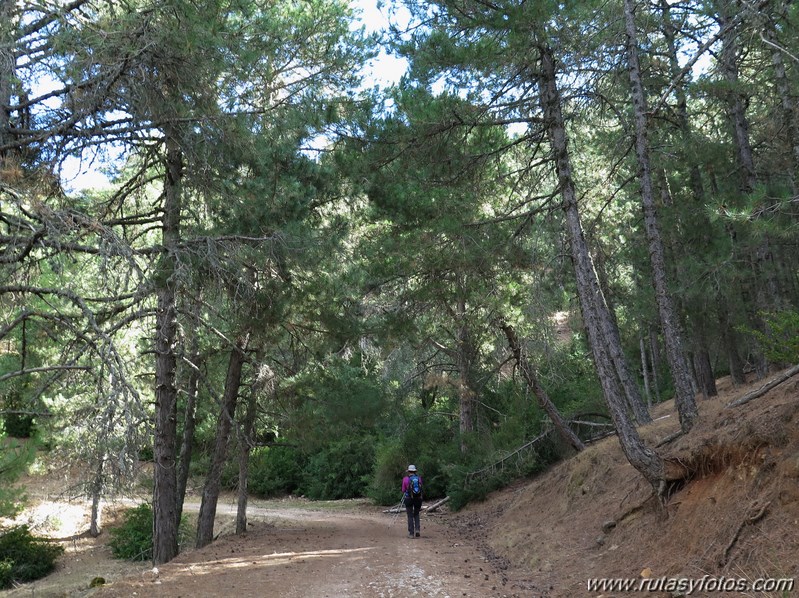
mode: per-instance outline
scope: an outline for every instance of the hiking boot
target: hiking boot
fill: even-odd
[[[420,537],[420,533],[418,530],[415,534],[415,537],[418,538]]]

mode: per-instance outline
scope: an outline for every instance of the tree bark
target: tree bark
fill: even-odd
[[[5,147],[12,141],[10,123],[10,109],[12,93],[12,86],[15,74],[16,61],[14,52],[13,35],[13,14],[15,6],[15,0],[0,0],[0,148]],[[0,150],[0,169],[5,167],[5,159],[10,150]]]
[[[101,502],[103,486],[103,474],[105,461],[104,457],[100,457],[97,464],[94,477],[92,481],[91,502],[90,520],[89,535],[94,538],[98,537],[101,532]]]
[[[504,332],[509,346],[524,379],[535,395],[541,408],[545,411],[563,440],[578,452],[584,449],[585,445],[568,425],[544,389],[540,384],[535,371],[524,353],[514,328],[506,322],[501,321],[499,325]]]
[[[550,47],[543,45],[539,48],[541,59],[540,98],[548,136],[551,144],[566,223],[570,241],[579,299],[588,335],[604,396],[616,428],[622,449],[630,463],[659,491],[665,474],[664,463],[658,454],[643,443],[627,410],[614,363],[605,345],[614,339],[605,337],[598,312],[607,308],[599,290],[599,286],[584,236],[577,203],[565,125],[562,112],[553,52]]]
[[[653,325],[650,324],[648,336],[650,348],[652,370],[652,379],[655,399],[659,403],[661,399],[660,390],[660,383],[658,371],[661,363],[661,357],[659,348],[657,328]]]
[[[746,97],[739,90],[738,50],[736,41],[737,31],[735,27],[727,29],[722,38],[722,46],[720,54],[720,65],[721,71],[729,87],[726,98],[728,118],[732,129],[733,143],[740,172],[740,188],[745,193],[751,193],[755,188],[757,180],[753,154],[750,142],[749,125],[746,116]],[[723,9],[718,16],[720,27],[724,28],[731,19]]]
[[[213,539],[213,531],[220,488],[222,471],[227,455],[227,449],[241,381],[241,376],[249,334],[245,334],[237,340],[235,347],[231,350],[228,367],[223,398],[217,423],[215,445],[210,466],[203,489],[198,521],[196,540],[196,547],[201,548],[209,544]]]
[[[246,513],[248,501],[248,476],[250,456],[254,443],[258,396],[261,391],[268,382],[274,378],[270,369],[262,364],[262,353],[259,351],[255,361],[259,364],[256,378],[251,387],[244,420],[238,428],[239,464],[238,493],[237,501],[236,534],[244,534],[247,530],[247,520]]]
[[[675,400],[683,432],[687,432],[693,425],[698,413],[687,361],[685,355],[680,327],[675,311],[667,281],[665,252],[659,225],[654,196],[652,172],[647,134],[647,103],[641,76],[633,0],[624,0],[624,6],[627,42],[628,69],[633,105],[636,155],[638,160],[642,202],[656,302],[666,347],[666,354],[675,384]]]
[[[739,90],[740,85],[739,78],[737,32],[735,28],[730,28],[722,38],[722,46],[720,54],[720,67],[729,89],[726,96],[727,112],[731,127],[736,159],[740,172],[740,191],[745,194],[750,194],[755,190],[758,180],[749,133],[749,124],[746,114],[746,95]],[[759,312],[767,312],[779,304],[779,285],[774,275],[773,258],[768,235],[764,234],[760,244],[748,255],[752,265],[752,278],[754,282],[755,301]],[[757,376],[761,379],[768,373],[768,362],[759,347],[754,357]],[[766,332],[762,320],[751,308],[748,315],[751,325],[761,332]],[[722,27],[731,19],[724,9],[718,16]]]
[[[172,560],[178,553],[176,452],[177,421],[176,354],[177,322],[177,266],[174,252],[180,239],[180,224],[184,168],[182,150],[173,134],[166,134],[166,172],[163,197],[163,223],[162,234],[163,250],[156,279],[156,295],[157,299],[155,349],[156,360],[155,369],[154,487],[153,492],[154,525],[153,530],[153,564],[158,565]]]
[[[779,96],[786,135],[791,158],[790,162],[791,170],[788,174],[793,193],[797,194],[797,177],[799,177],[799,126],[797,122],[796,108],[791,91],[791,86],[787,74],[783,55],[773,22],[766,15],[766,25],[764,29],[764,39],[771,44],[771,54],[775,85]],[[781,3],[779,12],[784,14],[786,8],[785,3]]]
[[[191,354],[189,358],[191,364],[186,390],[187,397],[184,412],[184,426],[177,475],[177,505],[176,512],[177,524],[180,524],[186,492],[194,443],[194,439],[196,424],[196,408],[200,376],[200,358],[196,333],[192,340]]]
[[[645,339],[643,333],[640,333],[639,338],[639,348],[641,359],[642,375],[644,386],[644,391],[647,402],[648,408],[651,409],[652,403],[652,395],[651,390],[647,356]]]
[[[458,325],[456,356],[459,379],[459,430],[461,439],[460,448],[462,453],[467,453],[467,436],[474,431],[474,416],[475,394],[472,383],[472,377],[476,350],[472,338],[470,327],[467,321],[466,304],[465,299],[460,297],[456,306],[456,314],[459,320]]]

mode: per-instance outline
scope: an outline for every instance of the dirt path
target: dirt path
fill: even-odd
[[[254,507],[247,513],[253,525],[245,537],[224,536],[205,549],[192,551],[159,568],[156,576],[150,571],[132,578],[116,581],[92,595],[104,598],[127,596],[199,597],[204,596],[272,596],[290,598],[423,596],[440,598],[462,596],[486,597],[505,596],[501,581],[475,547],[456,538],[454,531],[434,521],[432,516],[424,518],[421,539],[406,538],[404,514],[394,517],[369,508],[369,512],[336,511],[308,509],[269,509]],[[233,505],[220,505],[219,515],[233,515]]]
[[[388,514],[364,501],[340,501],[319,504],[296,500],[253,502],[247,512],[251,530],[244,536],[234,536],[235,505],[231,500],[219,503],[216,532],[222,536],[203,550],[189,550],[154,573],[150,566],[115,560],[110,555],[107,532],[95,540],[81,535],[61,540],[66,550],[56,572],[44,579],[1,594],[4,598],[19,596],[93,598],[166,596],[199,598],[222,596],[232,598],[260,597],[295,598],[384,598],[414,596],[436,598],[476,597],[516,597],[512,583],[503,584],[503,572],[494,568],[474,543],[466,540],[456,528],[443,522],[447,515],[422,515],[422,538],[407,538],[405,514]],[[89,590],[92,578],[99,576],[106,579],[107,586]],[[200,504],[186,503],[186,511],[196,511]]]

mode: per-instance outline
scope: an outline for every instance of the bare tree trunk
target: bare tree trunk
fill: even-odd
[[[650,325],[648,334],[650,349],[652,369],[652,377],[655,399],[657,403],[661,401],[659,377],[658,371],[660,367],[661,361],[659,347],[657,330],[654,325]]]
[[[16,63],[13,40],[13,14],[15,6],[15,0],[0,0],[0,149],[12,142],[10,123],[10,109],[12,93],[12,85],[14,80]],[[10,150],[0,150],[0,168],[5,167],[5,159]]]
[[[187,487],[194,441],[196,422],[195,416],[200,376],[200,356],[198,350],[198,340],[195,332],[191,342],[192,346],[189,360],[191,364],[186,390],[187,397],[184,412],[184,426],[177,475],[177,503],[176,514],[178,526],[180,524]]]
[[[464,299],[460,296],[456,308],[456,313],[459,319],[457,340],[456,357],[459,376],[459,428],[461,440],[460,450],[464,454],[467,450],[466,437],[474,431],[474,417],[475,395],[472,383],[473,371],[475,356],[475,349],[469,325],[467,321],[466,304]]]
[[[725,299],[717,288],[716,298],[717,296],[719,327],[723,349],[727,354],[731,378],[735,386],[741,385],[746,382],[743,363],[738,351],[737,335],[730,321],[729,311]]]
[[[180,238],[180,221],[182,196],[183,163],[182,152],[174,136],[167,134],[166,174],[164,187],[163,224],[162,234],[164,250],[159,263],[160,274],[155,279],[158,285],[156,292],[157,300],[155,350],[156,359],[155,372],[154,486],[153,493],[154,526],[153,531],[153,563],[157,565],[172,560],[178,553],[176,453],[177,420],[176,357],[177,320],[176,297],[176,264],[174,252]]]
[[[737,32],[735,28],[729,28],[722,38],[722,47],[720,55],[720,64],[721,70],[729,87],[726,100],[728,117],[732,128],[734,146],[741,177],[741,190],[746,193],[751,193],[756,186],[757,178],[752,150],[750,142],[749,127],[745,112],[746,98],[737,88],[739,84],[738,53],[736,40]],[[719,15],[720,27],[725,27],[730,19],[725,10],[721,10]]]
[[[666,347],[666,354],[675,384],[676,402],[682,430],[686,432],[692,427],[698,413],[687,361],[685,356],[681,332],[667,281],[665,253],[660,230],[654,197],[652,173],[649,155],[649,143],[647,137],[647,103],[641,78],[633,0],[625,0],[624,5],[627,41],[628,69],[632,94],[635,131],[635,145],[638,162],[644,220],[648,240],[656,302]]]
[[[740,188],[743,193],[750,194],[755,190],[758,180],[750,138],[748,120],[746,114],[746,95],[737,89],[739,85],[738,50],[736,39],[737,31],[731,27],[722,38],[722,47],[720,55],[720,65],[729,89],[726,99],[728,116],[732,129],[734,146],[741,179]],[[780,304],[779,284],[776,278],[769,238],[766,233],[752,256],[755,280],[762,281],[757,284],[757,301],[759,310],[767,311]],[[766,375],[768,368],[767,362],[761,351],[755,357],[757,373],[761,378]],[[721,27],[725,25],[731,18],[722,10],[719,18]],[[752,322],[759,331],[765,332],[755,317]]]
[[[642,375],[644,386],[644,390],[648,408],[651,409],[652,405],[652,395],[650,385],[646,347],[646,345],[643,333],[639,333],[639,347],[641,359]]]
[[[608,309],[599,291],[599,286],[584,236],[577,204],[565,126],[561,108],[554,58],[551,48],[543,45],[539,49],[541,56],[541,70],[540,87],[541,103],[553,154],[571,247],[579,299],[585,324],[603,392],[616,428],[622,449],[631,464],[659,491],[664,477],[664,463],[658,454],[643,443],[627,410],[627,406],[622,398],[621,387],[612,358],[605,346],[614,339],[604,336],[599,311]]]
[[[541,408],[545,411],[563,440],[579,452],[585,448],[584,444],[566,422],[539,382],[535,370],[529,362],[524,352],[514,329],[511,325],[501,320],[499,324],[504,332],[511,350],[524,379],[535,395]]]
[[[796,107],[791,92],[791,85],[787,75],[782,49],[777,38],[774,22],[766,16],[766,25],[764,29],[764,39],[771,44],[771,55],[774,72],[774,80],[780,101],[788,145],[791,150],[791,170],[789,177],[793,193],[797,194],[797,178],[799,174],[799,127],[797,123]],[[784,15],[786,7],[784,1],[779,8],[780,14]]]
[[[101,532],[101,503],[103,484],[103,474],[105,459],[100,457],[92,484],[90,522],[89,535],[94,538],[98,537]]]
[[[227,455],[227,449],[239,391],[242,371],[249,334],[245,334],[237,340],[235,347],[231,349],[222,403],[217,423],[217,427],[214,452],[203,490],[198,522],[196,541],[196,547],[201,548],[209,544],[213,539],[213,531],[221,481],[221,474]]]
[[[704,398],[710,398],[718,394],[715,382],[715,377],[713,373],[712,365],[708,350],[701,345],[694,354],[694,367],[696,372],[699,385]]]
[[[274,375],[268,367],[262,364],[262,353],[260,350],[256,356],[257,372],[251,388],[243,424],[237,427],[239,451],[239,469],[236,526],[236,534],[244,534],[247,530],[247,519],[246,514],[248,499],[248,475],[250,455],[255,439],[255,424],[257,412],[258,395],[270,381],[274,382]]]
[[[660,5],[663,16],[662,20],[664,36],[666,40],[668,50],[669,70],[673,80],[679,78],[680,82],[674,88],[677,102],[676,111],[682,146],[680,151],[683,163],[688,165],[690,187],[694,198],[698,203],[704,199],[704,190],[698,161],[692,154],[693,143],[687,104],[687,99],[681,74],[682,68],[679,63],[676,40],[677,36],[671,16],[669,0],[660,0]],[[699,212],[700,217],[705,218],[703,212]]]

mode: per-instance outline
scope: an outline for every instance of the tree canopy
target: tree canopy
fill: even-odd
[[[714,394],[716,377],[729,374],[736,383],[795,362],[799,290],[795,260],[799,161],[797,7],[789,2],[689,1],[546,2],[451,0],[397,2],[406,15],[380,34],[367,34],[350,3],[339,0],[264,2],[257,0],[43,0],[34,4],[0,0],[0,408],[4,433],[88,464],[73,492],[98,500],[127,486],[141,462],[152,463],[155,563],[167,562],[178,552],[178,530],[188,475],[205,476],[198,545],[210,541],[219,489],[238,486],[242,509],[248,493],[301,492],[316,498],[362,495],[393,503],[397,476],[409,461],[424,465],[429,493],[454,496],[456,505],[582,447],[598,427],[614,427],[630,461],[659,493],[672,481],[661,454],[637,435],[654,402],[674,398],[683,433],[690,433],[701,397]],[[407,60],[408,70],[396,83],[379,88],[363,78],[368,62],[386,51]],[[472,474],[535,439],[534,449],[515,472],[500,471],[486,480]],[[21,468],[20,444],[3,438],[0,480]],[[107,183],[91,189],[76,185],[76,172],[102,172]]]

